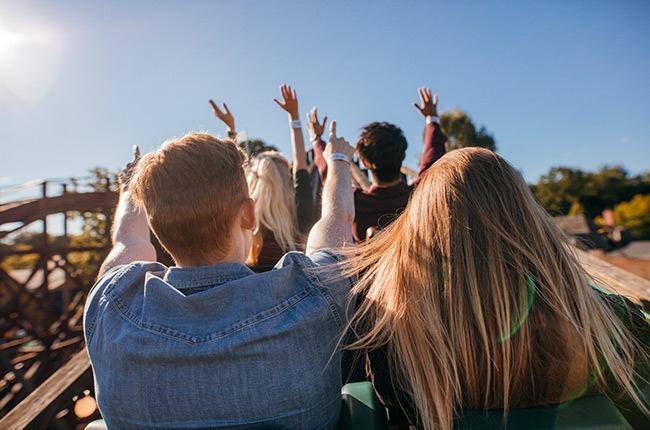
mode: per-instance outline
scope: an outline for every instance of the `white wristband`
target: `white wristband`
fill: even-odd
[[[339,160],[347,162],[349,165],[350,161],[349,158],[345,154],[339,153],[333,153],[335,154],[331,154],[328,158],[329,161]]]
[[[290,124],[293,129],[299,129],[301,128],[301,124],[300,120],[292,120],[294,121],[290,121]]]
[[[439,117],[435,116],[427,116],[426,119],[426,124],[428,124],[432,122],[439,123]]]

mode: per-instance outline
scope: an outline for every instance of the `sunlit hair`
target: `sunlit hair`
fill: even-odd
[[[404,213],[381,234],[353,250],[349,271],[362,274],[352,292],[366,295],[351,323],[359,338],[350,348],[372,349],[386,344],[392,374],[400,388],[411,394],[423,428],[451,429],[454,411],[464,409],[504,409],[557,403],[580,396],[590,388],[605,390],[604,375],[610,371],[614,380],[639,403],[639,397],[634,392],[634,359],[647,359],[613,312],[590,286],[588,277],[554,222],[537,203],[520,175],[499,156],[485,149],[467,148],[450,152],[432,166],[415,191]]]
[[[283,252],[298,250],[299,246],[298,241],[299,235],[290,164],[286,158],[276,151],[265,151],[252,158],[247,173],[248,190],[255,203],[256,222],[253,231],[253,242],[248,262],[250,264],[257,264],[257,259],[261,251],[265,236],[272,235],[281,248]]]
[[[223,141],[206,134],[191,133],[179,138],[168,140],[155,151],[143,156],[137,167],[129,187],[135,202],[143,207],[152,230],[163,246],[177,260],[188,260],[198,264],[205,264],[224,255],[232,232],[233,222],[237,221],[241,205],[248,196],[244,171],[245,153],[230,141]]]

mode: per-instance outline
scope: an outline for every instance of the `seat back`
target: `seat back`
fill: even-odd
[[[509,410],[505,418],[502,410],[476,411],[465,411],[456,415],[454,419],[454,429],[463,430],[488,430],[493,429],[524,430],[545,430],[549,429],[576,430],[596,429],[607,430],[630,430],[638,428],[650,428],[648,418],[638,413],[634,414],[634,428],[630,423],[607,397],[600,395],[585,397],[559,405]],[[340,429],[345,430],[353,429],[384,430],[388,428],[388,424],[386,410],[377,397],[370,382],[358,382],[345,385],[342,389],[342,405]],[[650,400],[650,385],[641,393]]]
[[[378,398],[370,382],[356,382],[347,384],[341,389],[342,404],[340,424],[340,430],[351,430],[355,429],[374,430],[385,430],[388,428],[386,410]]]

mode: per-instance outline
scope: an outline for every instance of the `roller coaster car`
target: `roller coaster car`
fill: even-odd
[[[466,411],[454,417],[454,428],[461,430],[544,430],[551,429],[574,430],[600,429],[605,430],[617,430],[650,429],[650,419],[637,409],[631,407],[621,411],[605,396],[598,395],[581,398],[566,404],[533,408],[509,410],[505,421],[502,410],[478,411]],[[389,424],[386,408],[381,404],[369,382],[347,383],[341,390],[342,406],[339,430],[386,430],[396,427]],[[102,419],[89,424],[85,430],[107,430]],[[650,407],[650,384],[641,392],[645,400]]]
[[[581,398],[561,405],[509,410],[505,420],[502,410],[479,411],[465,411],[454,418],[454,428],[464,430],[499,430],[503,429],[514,430],[532,430],[561,429],[566,430],[599,429],[615,430],[650,429],[650,418],[631,405],[624,410],[619,410],[606,396],[599,395]],[[346,384],[342,390],[341,430],[357,429],[384,430],[393,427],[389,424],[386,410],[377,397],[370,383],[366,382]],[[641,392],[648,406],[650,406],[650,384]]]

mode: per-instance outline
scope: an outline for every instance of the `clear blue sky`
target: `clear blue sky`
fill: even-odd
[[[620,164],[634,174],[650,169],[650,1],[426,1],[112,1],[108,2],[3,0],[0,6],[0,187],[41,178],[84,176],[88,169],[99,165],[116,171],[129,159],[133,143],[148,151],[169,137],[195,130],[224,135],[226,129],[213,115],[207,100],[226,101],[235,115],[237,128],[279,147],[289,157],[289,128],[285,114],[272,102],[284,82],[297,88],[302,116],[312,105],[339,123],[339,134],[356,143],[360,126],[380,119],[402,127],[410,144],[405,163],[415,168],[421,148],[424,122],[411,103],[417,101],[417,87],[426,85],[439,94],[439,110],[459,108],[468,112],[477,125],[485,125],[497,141],[498,151],[522,171],[528,182],[534,182],[552,166],[566,165],[594,171],[604,164]]]

